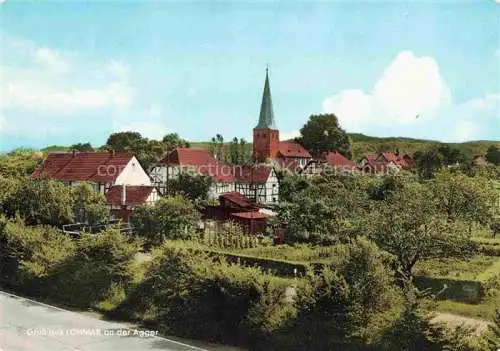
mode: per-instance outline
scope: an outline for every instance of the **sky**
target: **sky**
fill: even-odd
[[[266,68],[268,64],[275,117],[283,140],[295,136],[311,114],[335,113],[344,130],[378,136],[401,136],[445,141],[500,140],[500,4],[493,0],[453,1],[256,1],[125,1],[111,0],[89,1],[28,1],[0,0],[0,152],[17,147],[39,147],[87,142],[100,146],[112,132],[133,130],[148,138],[161,139],[165,134],[174,132],[191,141],[208,140],[218,132],[228,139],[242,137],[251,140],[252,129],[257,124]]]

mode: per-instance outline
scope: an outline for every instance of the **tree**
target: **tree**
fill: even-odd
[[[493,216],[492,211],[495,205],[496,195],[493,182],[481,176],[469,177],[459,172],[454,172],[445,170],[436,174],[435,179],[431,182],[432,195],[437,202],[438,210],[446,215],[447,220],[452,221],[462,221],[468,224],[475,222],[485,225],[489,224]]]
[[[131,222],[135,232],[139,237],[143,237],[146,241],[146,245],[150,247],[160,245],[167,239],[183,239],[188,238],[193,235],[196,230],[200,214],[192,203],[180,195],[175,197],[169,197],[160,199],[154,206],[138,206],[135,210]]]
[[[70,150],[73,150],[83,152],[93,152],[94,150],[92,146],[89,142],[85,143],[80,143],[74,144],[69,147]]]
[[[358,234],[359,226],[359,221],[362,216],[364,198],[361,192],[348,190],[344,185],[337,182],[325,182],[325,183],[309,187],[294,197],[291,203],[283,202],[279,204],[276,217],[274,221],[273,226],[286,228],[285,240],[290,243],[300,242],[327,245],[347,241]]]
[[[293,202],[293,198],[301,192],[311,186],[311,182],[302,176],[295,174],[284,173],[284,175],[280,181],[280,190],[279,188],[280,201],[284,201]]]
[[[191,144],[187,141],[183,139],[176,133],[170,133],[164,136],[162,141],[165,145],[167,151],[171,151],[177,148],[189,148]]]
[[[447,329],[446,326],[432,322],[432,315],[424,310],[418,300],[412,286],[405,286],[405,294],[404,309],[399,317],[386,332],[378,343],[377,348],[382,351],[390,351],[394,350],[409,351],[419,351],[423,350],[432,351],[450,350],[459,351],[467,351],[471,350],[472,332],[464,327],[459,327],[452,331]]]
[[[177,178],[168,180],[167,188],[169,195],[182,195],[191,200],[208,200],[210,190],[213,184],[213,178],[205,175],[192,175],[187,173],[181,172]]]
[[[469,254],[473,247],[467,232],[455,224],[446,221],[446,217],[441,214],[431,192],[426,185],[415,183],[396,192],[391,193],[385,201],[378,202],[376,206],[367,217],[365,226],[368,230],[371,238],[378,246],[394,255],[397,259],[400,278],[405,279],[411,279],[413,267],[419,261],[437,257],[449,257]]]
[[[226,162],[227,161],[227,157],[224,143],[224,139],[222,135],[220,134],[216,134],[216,136],[211,138],[211,143],[209,147],[209,150],[212,155],[218,160],[222,162]]]
[[[333,114],[323,114],[321,115],[311,115],[308,122],[301,128],[301,137],[300,141],[303,145],[303,146],[314,154],[318,154],[324,152],[337,151],[350,159],[350,142],[346,133],[339,125],[337,117]]]
[[[365,239],[360,239],[350,244],[335,247],[334,261],[319,274],[309,276],[305,288],[299,289],[295,303],[297,310],[297,315],[286,331],[286,337],[290,344],[287,350],[358,350],[369,349],[370,345],[384,329],[385,324],[381,315],[397,306],[398,293],[392,284],[392,276],[389,268],[386,263],[386,255],[373,244]]]
[[[76,222],[92,225],[102,223],[107,221],[109,216],[109,209],[104,195],[98,192],[94,191],[90,185],[86,183],[82,183],[77,186],[72,188],[73,204],[73,210],[75,214],[75,218]]]
[[[58,227],[72,222],[74,218],[73,205],[73,200],[70,187],[53,180],[44,180],[26,179],[14,194],[8,198],[4,206],[6,213],[12,217],[17,213],[25,220],[28,225],[46,224]]]
[[[497,349],[499,347],[500,343],[500,309],[496,309],[493,321],[493,324],[490,325],[488,330],[485,336],[486,341],[489,347],[493,350]]]
[[[137,132],[128,131],[124,132],[120,132],[111,134],[108,138],[105,146],[117,151],[126,151],[132,149],[135,143],[143,139],[141,134]]]
[[[438,152],[441,154],[442,158],[442,164],[445,166],[449,166],[454,165],[458,163],[460,163],[466,160],[466,156],[457,148],[452,148],[448,145],[446,144],[439,147],[438,148]]]
[[[495,165],[500,165],[500,150],[497,146],[493,145],[491,145],[487,150],[485,157],[486,161]]]
[[[128,131],[129,132],[121,132],[112,134],[108,139],[106,143],[103,147],[104,149],[108,149],[125,152],[129,152],[135,155],[145,170],[149,169],[153,163],[163,156],[166,150],[166,144],[157,140],[151,140],[142,137],[140,133]]]
[[[435,173],[442,167],[442,155],[438,151],[434,150],[429,150],[425,151],[418,151],[414,153],[413,158],[414,158],[418,173],[421,179],[429,179],[433,178]]]

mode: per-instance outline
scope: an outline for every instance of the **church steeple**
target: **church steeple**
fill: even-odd
[[[270,87],[269,81],[268,68],[266,68],[266,75],[264,88],[261,106],[259,119],[256,129],[270,129],[277,130],[277,126],[274,117],[273,107],[272,103]]]
[[[275,158],[279,151],[279,131],[275,122],[271,96],[268,70],[266,67],[266,76],[261,106],[259,121],[253,132],[253,152],[252,157],[254,161],[266,161]]]

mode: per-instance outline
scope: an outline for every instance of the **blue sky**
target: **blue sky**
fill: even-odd
[[[136,129],[148,137],[158,138],[172,131],[190,140],[208,140],[218,132],[228,139],[237,136],[249,139],[258,117],[266,64],[269,63],[275,116],[283,138],[296,135],[311,113],[337,113],[342,126],[349,131],[379,136],[403,136],[454,141],[500,138],[500,4],[493,1],[411,1],[407,2],[357,1],[328,2],[250,1],[217,2],[129,1],[84,1],[61,2],[4,0],[0,6],[0,152],[19,146],[39,147],[89,141],[96,145],[102,145],[111,132]]]

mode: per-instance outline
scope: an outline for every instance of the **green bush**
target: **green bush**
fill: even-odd
[[[309,283],[303,289],[299,289],[296,301],[297,315],[283,331],[280,348],[284,350],[341,350],[368,349],[377,337],[394,317],[391,312],[398,307],[399,294],[392,283],[393,277],[387,264],[386,255],[373,244],[365,240],[360,240],[352,244],[343,245],[338,248],[336,259],[330,266],[325,268],[320,275],[309,275]]]
[[[61,263],[73,255],[75,248],[74,243],[58,229],[46,226],[27,227],[21,219],[9,220],[0,218],[0,282],[29,294],[37,295],[45,293],[55,271]]]
[[[134,259],[140,248],[140,243],[136,240],[130,240],[117,230],[109,229],[97,235],[83,235],[77,246],[75,254],[59,266],[55,279],[56,283],[52,292],[54,296],[58,297],[67,304],[80,307],[94,306],[100,302],[109,298],[113,299],[118,295],[124,295],[119,289],[126,291],[131,287],[134,277]]]
[[[223,260],[218,260],[200,252],[195,253],[187,250],[165,247],[159,252],[145,281],[132,293],[127,301],[118,309],[118,313],[132,314],[136,317],[144,318],[160,326],[164,331],[188,337],[193,337],[214,342],[234,343],[256,348],[267,340],[293,313],[292,305],[286,300],[285,286],[279,279],[263,274],[260,270],[229,264]]]

